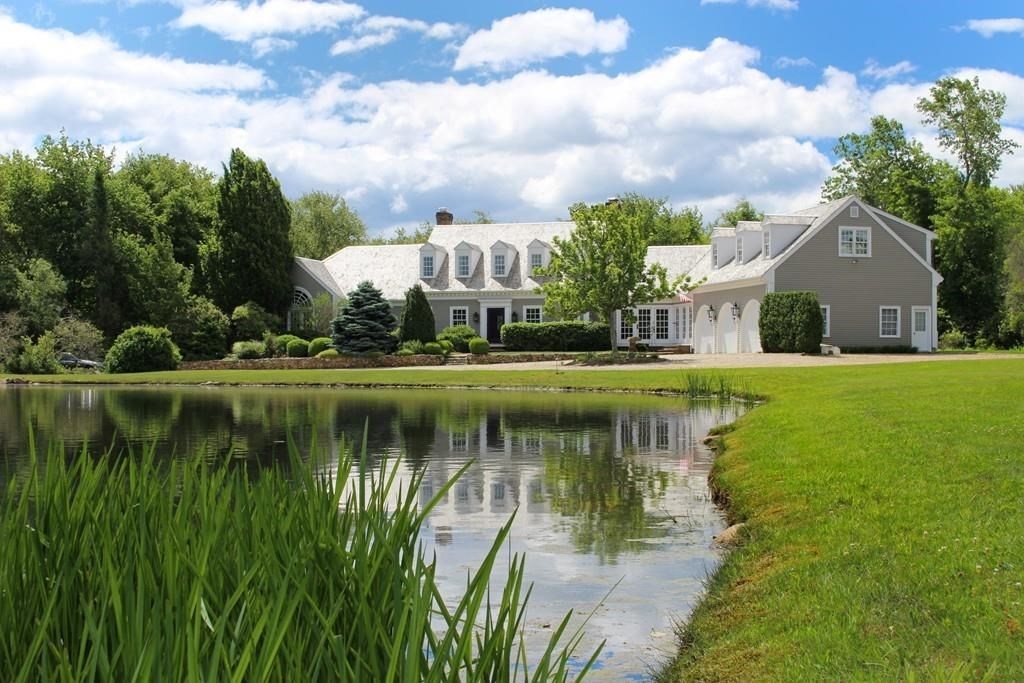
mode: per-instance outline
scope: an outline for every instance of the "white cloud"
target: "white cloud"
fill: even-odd
[[[799,5],[798,0],[742,0],[747,7],[757,8],[761,7],[776,10],[789,11],[798,9]],[[714,4],[734,4],[741,0],[701,0],[701,5]]]
[[[1013,33],[1024,36],[1024,18],[994,18],[992,19],[973,19],[968,21],[965,27],[959,27],[974,31],[987,38],[990,38],[997,34],[1004,33]]]
[[[186,4],[181,14],[172,24],[179,28],[202,28],[229,40],[240,42],[249,42],[259,37],[283,34],[304,34],[333,29],[342,24],[358,19],[366,13],[361,6],[339,0],[324,2],[313,0],[274,0],[256,1],[243,5],[235,0],[217,0],[206,4]]]
[[[261,58],[273,52],[285,51],[294,49],[297,45],[296,41],[272,37],[264,37],[253,40],[250,46],[254,57]]]
[[[784,56],[778,58],[775,62],[775,67],[782,69],[796,67],[809,67],[814,66],[814,62],[806,57],[793,58]]]
[[[403,195],[400,193],[394,196],[390,204],[390,211],[394,214],[400,214],[406,212],[408,208],[408,205]]]
[[[335,56],[357,52],[364,50],[389,44],[395,40],[398,36],[397,30],[386,30],[379,33],[374,33],[352,38],[343,39],[335,42],[330,49],[330,54]]]
[[[867,76],[875,80],[890,80],[913,72],[918,68],[906,59],[895,64],[888,66],[883,66],[873,59],[869,59],[860,74]]]
[[[353,26],[353,36],[336,41],[330,51],[333,56],[353,53],[389,44],[395,41],[401,32],[410,32],[419,33],[428,38],[440,40],[448,40],[466,32],[464,25],[441,22],[432,24],[419,20],[390,16],[371,16]]]
[[[454,66],[456,70],[484,68],[494,71],[503,71],[552,58],[568,55],[584,56],[594,53],[613,53],[625,49],[630,29],[626,20],[620,17],[608,20],[598,20],[591,10],[547,8],[510,16],[493,22],[490,28],[475,32],[459,47]]]

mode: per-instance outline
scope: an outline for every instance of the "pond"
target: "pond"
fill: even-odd
[[[742,407],[726,404],[688,404],[681,399],[649,396],[484,391],[360,390],[196,387],[182,388],[14,387],[0,390],[0,486],[26,473],[30,437],[44,450],[51,443],[62,443],[66,458],[74,457],[86,443],[92,450],[154,447],[160,458],[201,457],[229,461],[257,476],[261,466],[288,460],[288,439],[302,452],[337,453],[342,442],[360,444],[365,434],[367,453],[378,467],[384,458],[400,456],[403,477],[424,471],[421,499],[427,502],[467,461],[474,463],[429,516],[423,538],[436,553],[443,590],[459,595],[469,570],[485,555],[499,529],[517,509],[507,552],[526,552],[527,580],[535,585],[527,614],[528,642],[545,639],[568,609],[584,616],[592,612],[581,651],[588,652],[606,639],[595,680],[644,679],[676,646],[672,625],[688,614],[719,558],[710,541],[725,523],[711,501],[706,481],[712,455],[698,442],[712,426],[734,420]]]

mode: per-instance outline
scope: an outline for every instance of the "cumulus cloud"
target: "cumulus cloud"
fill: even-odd
[[[428,38],[440,40],[449,40],[464,33],[467,29],[463,25],[444,22],[430,23],[420,20],[389,16],[370,16],[353,26],[353,35],[335,42],[330,52],[335,56],[353,53],[389,44],[395,41],[401,32],[419,33]]]
[[[799,5],[798,0],[742,0],[745,5],[754,8],[766,8],[774,10],[790,11],[798,9]],[[701,5],[716,4],[734,4],[740,0],[701,0]]]
[[[910,74],[918,68],[909,61],[904,60],[889,66],[883,66],[873,59],[869,59],[861,73],[866,76],[875,80],[891,80],[900,76]]]
[[[625,50],[630,29],[627,21],[621,17],[607,20],[598,20],[591,10],[546,8],[510,16],[493,22],[490,28],[475,32],[459,47],[454,66],[456,70],[483,68],[494,71],[504,71],[552,58],[568,55],[584,56],[595,53],[606,54]]]
[[[781,56],[775,62],[775,66],[778,68],[807,67],[814,66],[814,62],[806,57],[793,58],[785,56]]]
[[[322,2],[315,0],[267,0],[243,5],[235,0],[218,0],[207,4],[185,4],[181,14],[171,25],[181,28],[202,28],[230,41],[249,42],[259,37],[283,34],[304,34],[333,29],[340,25],[357,19],[365,15],[365,10],[359,5],[337,0]]]
[[[271,37],[267,36],[253,40],[250,47],[255,58],[261,58],[271,53],[294,49],[298,45],[295,41],[279,38]]]
[[[990,38],[997,34],[1006,33],[1013,33],[1024,36],[1024,18],[994,18],[990,19],[975,19],[969,20],[963,28],[976,32],[985,37]]]

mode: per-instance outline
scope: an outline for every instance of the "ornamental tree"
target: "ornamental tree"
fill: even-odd
[[[436,334],[435,319],[430,305],[420,284],[416,284],[406,292],[405,305],[402,314],[400,330],[400,337],[402,341],[418,340],[424,343],[435,341]]]
[[[397,321],[392,313],[390,304],[385,300],[381,291],[373,286],[371,281],[363,281],[349,294],[340,314],[332,323],[332,337],[335,348],[344,353],[394,352],[398,345],[398,338],[392,333],[397,327]]]
[[[624,210],[621,205],[614,203],[591,206],[579,202],[569,209],[576,226],[568,239],[554,237],[550,264],[538,273],[548,279],[537,289],[546,297],[544,306],[546,315],[554,319],[575,317],[591,311],[609,325],[611,348],[616,349],[616,331],[613,322],[615,311],[619,310],[631,322],[633,307],[674,296],[680,289],[687,290],[691,288],[688,276],[670,280],[664,267],[659,264],[646,264],[646,255],[651,226],[645,224],[649,214]]]

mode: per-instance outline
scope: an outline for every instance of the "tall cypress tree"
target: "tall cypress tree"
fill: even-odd
[[[293,249],[289,238],[290,210],[279,184],[262,160],[253,160],[239,149],[233,149],[218,186],[218,224],[212,239],[206,246],[205,278],[213,299],[222,310],[230,310],[248,301],[255,301],[268,311],[280,313],[288,306],[292,293],[290,271],[293,259]]]
[[[332,336],[335,347],[343,353],[394,352],[398,344],[398,338],[391,333],[397,328],[397,322],[391,311],[390,304],[385,300],[381,291],[373,286],[372,282],[364,281],[354,290],[347,295],[347,301],[338,317],[332,323]]]
[[[405,306],[402,313],[400,336],[403,341],[417,340],[425,343],[435,341],[436,335],[435,319],[430,305],[420,284],[417,284],[406,291]]]

